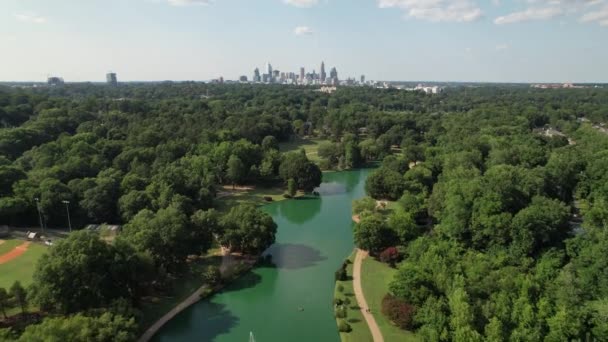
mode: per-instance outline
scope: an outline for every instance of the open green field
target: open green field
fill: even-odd
[[[414,333],[400,329],[392,324],[381,312],[381,306],[383,297],[388,293],[389,284],[397,270],[392,268],[385,264],[378,261],[371,257],[368,257],[363,260],[362,267],[362,287],[366,300],[377,323],[381,331],[385,341],[420,341]]]
[[[313,138],[311,139],[298,139],[293,141],[282,143],[279,146],[280,151],[283,152],[298,151],[296,150],[304,149],[308,158],[312,161],[316,163],[320,161],[318,154],[318,149],[320,144],[330,140],[319,139]]]
[[[274,201],[279,201],[285,199],[283,196],[286,190],[277,186],[278,187],[256,187],[252,189],[244,190],[229,191],[231,194],[221,194],[218,198],[217,202],[219,210],[226,211],[239,204],[245,204],[247,203],[257,205],[267,204],[268,202],[264,200],[265,196],[271,197]]]
[[[24,254],[4,264],[0,265],[0,287],[3,287],[7,289],[17,280],[27,287],[31,284],[33,275],[37,261],[47,251],[47,247],[41,244],[36,243],[32,243]],[[8,240],[0,246],[0,255],[10,251],[15,247],[23,243],[23,240]],[[6,247],[12,245],[13,247],[5,251]]]
[[[17,240],[6,240],[1,244],[0,245],[0,255],[2,255],[11,251],[16,247],[22,244],[25,241]]]
[[[211,265],[220,266],[222,259],[219,248],[212,250],[204,257],[189,263],[189,271],[175,281],[173,290],[170,296],[149,298],[143,303],[142,308],[143,317],[140,325],[142,332],[168,312],[191,295],[203,285],[203,282],[201,274],[205,267]]]
[[[348,333],[340,333],[341,341],[344,342],[369,342],[373,341],[372,335],[362,314],[359,308],[354,294],[352,276],[353,263],[355,256],[355,251],[347,258],[352,262],[347,265],[347,273],[350,280],[344,281],[337,281],[334,292],[334,298],[349,298],[351,302],[349,306],[348,312],[346,320],[352,327],[352,331]],[[338,286],[341,285],[345,288],[342,292],[338,291]]]

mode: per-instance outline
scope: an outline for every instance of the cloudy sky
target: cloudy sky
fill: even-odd
[[[262,68],[268,60],[280,71],[298,71],[300,66],[318,70],[322,59],[328,67],[336,66],[341,77],[365,75],[375,80],[480,81],[506,82],[608,82],[608,0],[0,0],[0,80],[44,80],[48,74],[63,76],[67,81],[102,81],[107,70],[117,72],[120,80],[206,80],[221,76],[232,80],[241,75],[250,76],[256,66]]]

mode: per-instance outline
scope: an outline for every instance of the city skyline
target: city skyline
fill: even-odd
[[[271,58],[281,69],[298,72],[300,65],[314,65],[319,73],[318,61],[325,59],[340,67],[341,74],[357,77],[362,68],[369,79],[391,81],[529,82],[606,82],[608,78],[608,47],[605,40],[608,29],[608,0],[526,0],[516,1],[440,0],[431,2],[419,0],[361,0],[355,3],[344,0],[262,0],[254,2],[243,0],[118,0],[92,1],[60,0],[61,6],[43,0],[4,0],[0,6],[0,42],[6,51],[0,69],[0,81],[41,81],[48,75],[59,75],[69,82],[94,81],[102,82],[108,69],[121,74],[121,81],[195,80],[203,81],[221,77],[235,80],[246,71],[250,78],[250,65],[260,65]]]

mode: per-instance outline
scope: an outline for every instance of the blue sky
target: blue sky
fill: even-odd
[[[275,69],[297,72],[301,66],[318,71],[321,60],[329,67],[336,66],[341,77],[366,75],[367,79],[391,80],[523,82],[608,82],[608,0],[0,0],[0,80],[40,81],[49,74],[62,76],[68,81],[103,81],[106,71],[116,71],[120,80],[206,80],[222,76],[227,79],[236,79],[240,74],[250,77],[254,69],[270,61]]]

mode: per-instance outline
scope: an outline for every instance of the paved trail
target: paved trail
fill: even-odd
[[[203,285],[182,302],[176,306],[162,317],[146,330],[144,334],[139,338],[138,342],[147,342],[157,333],[160,328],[182,311],[201,300],[201,295],[207,286]],[[230,255],[229,250],[222,248],[222,263],[220,266],[221,273],[224,274],[235,262],[234,258]]]
[[[367,310],[369,307],[364,296],[361,283],[361,271],[362,263],[363,259],[367,257],[368,253],[358,248],[353,266],[353,287],[356,299],[359,306],[362,314],[366,321],[372,334],[374,342],[384,342],[383,337],[373,315],[369,312]]]
[[[2,255],[0,255],[0,265],[8,262],[20,256],[27,251],[28,247],[30,244],[30,242],[24,242],[24,243],[16,247],[12,250]]]

